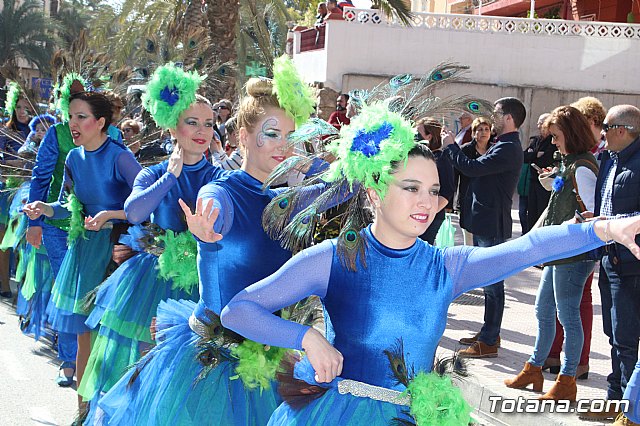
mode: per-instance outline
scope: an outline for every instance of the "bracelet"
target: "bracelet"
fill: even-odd
[[[605,244],[608,245],[614,243],[614,239],[610,238],[609,232],[609,228],[611,220],[607,220],[605,226],[604,234],[605,238]]]

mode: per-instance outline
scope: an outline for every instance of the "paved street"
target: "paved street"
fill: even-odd
[[[60,389],[54,381],[57,374],[58,364],[55,359],[55,354],[51,349],[51,342],[43,339],[38,342],[20,332],[15,311],[9,300],[0,298],[0,426],[52,425],[69,425],[73,420],[77,403],[75,388]]]

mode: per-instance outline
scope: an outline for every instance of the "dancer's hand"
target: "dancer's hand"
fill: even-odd
[[[85,217],[85,221],[84,226],[86,230],[94,231],[98,231],[102,229],[109,220],[113,218],[110,211],[102,211],[94,216],[89,216]]]
[[[42,227],[38,226],[31,226],[27,229],[26,236],[27,242],[35,248],[37,249],[40,248],[42,241]]]
[[[43,215],[49,217],[53,216],[53,208],[49,205],[41,201],[34,201],[23,206],[23,211],[31,220],[35,220],[39,218]]]
[[[315,379],[319,383],[328,383],[341,374],[343,366],[343,355],[331,345],[317,330],[310,328],[305,334],[302,341],[302,346],[310,362],[316,373]]]
[[[188,205],[181,199],[178,200],[181,207],[185,215],[189,231],[203,242],[213,243],[223,239],[222,235],[214,231],[214,225],[219,213],[219,209],[213,209],[213,199],[209,200],[203,211],[203,203],[201,198],[198,198],[196,205],[196,209],[195,213],[192,213]]]
[[[640,234],[640,216],[631,217],[607,220],[599,220],[594,225],[594,229],[598,237],[604,241],[613,240],[623,245],[629,249],[634,256],[640,260],[640,247],[635,243],[636,235]]]
[[[176,144],[170,157],[168,162],[167,171],[173,174],[177,179],[180,175],[183,167],[183,150],[176,142]]]

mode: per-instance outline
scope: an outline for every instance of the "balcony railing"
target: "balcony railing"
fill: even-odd
[[[508,34],[513,33],[544,36],[551,35],[629,39],[640,40],[640,24],[628,24],[586,21],[574,21],[518,18],[452,14],[415,13],[412,19],[413,28],[444,29],[459,31]],[[357,24],[403,26],[396,18],[390,19],[383,16],[379,10],[346,8],[343,14],[345,21]]]

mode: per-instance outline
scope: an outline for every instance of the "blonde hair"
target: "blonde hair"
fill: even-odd
[[[280,108],[278,100],[275,94],[273,94],[273,85],[272,80],[260,78],[252,78],[246,83],[245,88],[247,95],[241,101],[237,116],[237,128],[243,127],[250,132],[253,131],[259,120],[260,115],[264,114],[266,108]]]
[[[593,120],[594,126],[601,127],[604,121],[607,112],[600,100],[594,97],[583,97],[578,100],[570,105],[578,110],[589,120]]]

